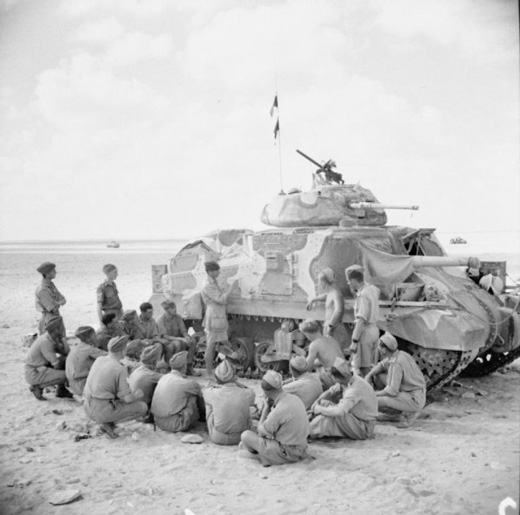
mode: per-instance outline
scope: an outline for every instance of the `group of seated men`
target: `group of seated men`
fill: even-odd
[[[99,425],[99,431],[113,438],[117,437],[116,423],[135,419],[153,423],[162,430],[172,432],[186,431],[201,419],[206,421],[210,440],[221,445],[239,445],[243,456],[258,459],[265,465],[294,462],[307,457],[307,440],[328,437],[363,439],[372,438],[376,420],[392,420],[407,428],[424,406],[426,390],[424,377],[412,357],[399,349],[395,338],[387,332],[378,341],[379,355],[383,358],[364,378],[354,374],[340,347],[334,339],[322,335],[320,325],[314,320],[303,321],[299,328],[310,341],[307,357],[294,356],[289,363],[291,378],[285,381],[278,372],[268,371],[261,381],[263,395],[256,408],[254,391],[237,382],[236,362],[227,358],[214,370],[215,382],[203,388],[186,374],[192,371],[193,350],[181,317],[175,314],[175,304],[166,300],[162,305],[166,312],[157,323],[153,318],[153,307],[148,303],[142,303],[140,317],[133,311],[126,311],[119,322],[107,314],[98,332],[88,326],[78,328],[75,334],[80,342],[69,349],[62,331],[63,322],[59,316],[49,319],[44,334],[33,342],[26,359],[26,379],[34,395],[42,401],[44,387],[58,385],[57,395],[63,396],[63,388],[83,396],[86,415]],[[168,335],[174,325],[181,336]],[[127,367],[129,358],[134,358],[134,365]]]

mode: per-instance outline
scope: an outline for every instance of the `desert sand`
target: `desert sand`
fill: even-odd
[[[0,513],[68,514],[185,514],[188,509],[195,515],[278,514],[498,514],[499,504],[507,497],[519,503],[520,361],[482,379],[457,379],[460,385],[443,389],[431,398],[422,416],[411,429],[400,429],[388,424],[377,424],[375,438],[367,441],[332,440],[311,444],[310,450],[315,459],[292,465],[264,468],[260,463],[238,457],[237,447],[222,447],[210,443],[203,423],[199,423],[192,432],[206,439],[200,446],[181,443],[182,434],[169,434],[137,422],[119,425],[120,438],[111,441],[104,436],[77,439],[94,432],[94,424],[89,424],[78,401],[59,399],[47,392],[47,401],[39,402],[32,396],[23,377],[23,363],[27,349],[22,344],[23,336],[33,331],[37,320],[33,302],[35,275],[18,276],[11,271],[9,283],[4,281],[0,302],[1,402],[1,455]],[[68,330],[72,332],[80,324],[95,323],[94,282],[89,289],[63,273],[55,281],[69,300],[63,311]],[[137,307],[141,297],[137,289],[149,279],[147,267],[140,284],[123,275],[119,282],[126,307]],[[57,492],[79,489],[81,497],[70,504],[56,507],[48,502]],[[259,391],[257,381],[245,379],[245,383]],[[511,515],[519,511],[508,507],[504,513]],[[17,288],[7,290],[14,280]]]

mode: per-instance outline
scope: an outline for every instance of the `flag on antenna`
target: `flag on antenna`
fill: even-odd
[[[274,135],[275,141],[277,137],[280,130],[280,126],[279,119],[278,119],[275,126],[274,131]]]
[[[270,113],[271,117],[272,117],[275,111],[275,109],[278,109],[278,99],[276,94],[274,100],[274,101],[272,106],[270,110]]]

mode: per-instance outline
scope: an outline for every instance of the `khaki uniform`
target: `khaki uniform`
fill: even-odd
[[[119,297],[118,290],[115,282],[104,281],[97,289],[97,302],[100,304],[103,315],[114,313],[119,320],[123,312],[122,309],[122,303]]]
[[[306,410],[309,410],[312,405],[323,392],[322,384],[319,376],[315,373],[307,372],[290,382],[284,385],[283,390],[294,395],[295,395],[301,399],[304,405]]]
[[[61,303],[66,299],[59,291],[55,285],[51,280],[43,278],[41,283],[35,293],[35,300],[36,310],[42,314],[38,327],[40,336],[46,331],[46,325],[49,319],[54,316],[59,315],[59,310]],[[62,336],[66,335],[64,324],[62,324]]]
[[[80,342],[72,348],[66,360],[65,371],[69,384],[69,388],[74,393],[78,395],[82,395],[89,372],[95,360],[99,357],[106,356],[106,352],[84,342]]]
[[[66,374],[64,370],[59,370],[54,367],[60,367],[60,360],[56,352],[57,343],[53,341],[48,333],[45,333],[35,340],[32,344],[28,352],[25,362],[25,378],[28,384],[32,386],[38,386],[42,388],[49,386],[66,383]]]

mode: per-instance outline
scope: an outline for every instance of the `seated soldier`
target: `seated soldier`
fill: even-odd
[[[116,423],[139,419],[145,416],[148,410],[147,404],[139,400],[143,396],[143,392],[138,390],[132,394],[128,385],[128,377],[126,369],[120,362],[124,354],[125,347],[128,341],[128,336],[114,337],[108,344],[108,355],[97,358],[92,367],[88,376],[84,390],[84,411],[90,419],[98,423],[100,432],[106,433],[110,438],[119,437],[114,428]]]
[[[132,394],[139,390],[143,391],[143,396],[141,400],[146,403],[149,410],[151,405],[154,392],[158,382],[164,375],[156,371],[156,368],[159,356],[159,350],[154,347],[147,347],[142,351],[140,361],[140,366],[133,371],[130,375],[128,381]],[[148,422],[152,422],[154,417],[149,417]]]
[[[214,373],[218,384],[217,386],[205,388],[202,392],[206,407],[206,417],[209,435],[212,442],[221,445],[237,445],[240,441],[241,433],[250,427],[250,406],[254,406],[255,396],[253,389],[238,386],[235,382],[235,367],[226,359],[217,366]]]
[[[242,451],[241,456],[257,459],[265,466],[297,462],[307,458],[307,438],[309,434],[309,423],[303,402],[296,396],[283,391],[281,374],[273,371],[269,371],[262,377],[261,386],[268,400],[263,409],[256,432],[247,429],[241,436],[241,442],[239,447]]]
[[[159,335],[161,339],[166,340],[164,347],[165,354],[164,358],[167,363],[174,354],[184,350],[188,351],[187,360],[187,375],[200,375],[200,373],[193,371],[193,364],[194,358],[196,351],[196,341],[189,336],[183,320],[181,316],[177,314],[176,303],[170,300],[166,300],[161,303],[165,313],[158,319],[157,323]]]
[[[284,381],[283,390],[287,392],[295,395],[301,399],[305,406],[306,410],[310,409],[312,405],[323,392],[321,381],[317,374],[307,371],[307,360],[302,356],[294,356],[290,361],[289,366],[292,378]]]
[[[82,395],[88,375],[93,364],[96,359],[101,356],[105,356],[108,353],[96,347],[97,341],[96,334],[93,328],[89,326],[82,326],[76,330],[75,335],[80,341],[77,345],[73,346],[66,359],[65,371],[69,384],[69,390],[78,395]]]
[[[164,431],[173,432],[186,431],[200,419],[199,408],[203,414],[204,407],[201,397],[201,390],[198,383],[184,377],[187,365],[187,351],[182,351],[172,356],[169,363],[172,370],[160,379],[154,392],[151,409],[156,425]]]
[[[366,380],[375,384],[379,409],[390,409],[400,412],[396,415],[381,413],[377,420],[398,422],[398,427],[403,428],[409,427],[415,420],[425,405],[426,397],[426,380],[414,359],[407,353],[398,349],[398,343],[394,336],[387,332],[380,337],[378,345],[380,355],[383,359],[367,374]]]
[[[46,400],[43,395],[43,391],[45,387],[57,385],[56,396],[68,398],[73,396],[66,388],[67,380],[65,370],[65,357],[68,353],[69,349],[63,337],[63,319],[59,316],[55,316],[48,319],[46,322],[44,333],[33,342],[28,352],[25,362],[25,379],[30,386],[30,390],[38,400]]]
[[[109,313],[102,316],[101,321],[101,325],[96,332],[97,340],[97,347],[107,352],[107,347],[109,340],[117,336],[122,336],[125,334],[122,329],[118,322],[117,315],[114,313]]]
[[[129,336],[129,341],[126,347],[126,352],[125,356],[130,360],[139,360],[143,349],[154,344],[152,339],[147,339],[145,333],[145,327],[142,323],[135,310],[126,310],[123,314],[119,322],[119,326],[123,334]],[[162,353],[162,346],[159,342],[154,345],[161,347],[161,355]],[[151,329],[152,323],[149,329]]]
[[[339,437],[362,440],[372,437],[377,413],[377,399],[371,386],[361,377],[353,374],[348,361],[338,357],[330,371],[338,382],[321,395],[312,407],[312,411],[316,416],[310,421],[310,438],[315,439],[326,437]]]
[[[308,350],[307,363],[307,370],[312,371],[316,364],[318,367],[318,372],[324,391],[335,383],[330,373],[330,369],[337,358],[344,358],[344,354],[339,343],[331,337],[323,336],[319,324],[316,320],[307,319],[298,326],[300,330],[311,343]]]

